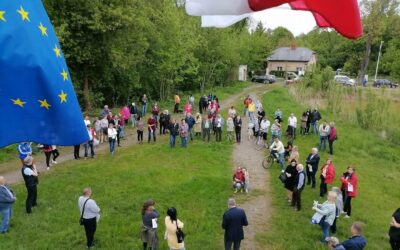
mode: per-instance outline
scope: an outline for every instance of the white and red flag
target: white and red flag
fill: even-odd
[[[363,32],[358,4],[356,0],[186,0],[186,11],[189,15],[196,16],[202,16],[203,27],[226,27],[247,17],[252,13],[279,6],[283,4],[288,4],[294,10],[310,11],[313,15],[318,26],[324,28],[333,28],[338,32],[344,36],[353,39],[361,37]]]

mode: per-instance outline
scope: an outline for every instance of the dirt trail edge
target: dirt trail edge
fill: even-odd
[[[245,227],[245,238],[241,245],[241,249],[248,250],[255,250],[260,249],[264,250],[269,249],[269,247],[258,243],[256,239],[256,234],[259,232],[264,232],[269,229],[268,221],[272,213],[271,203],[271,199],[268,194],[270,191],[270,187],[269,183],[270,179],[269,172],[262,168],[261,165],[265,151],[257,151],[254,147],[253,142],[248,140],[247,130],[248,124],[248,118],[242,118],[242,138],[241,143],[235,145],[232,155],[232,160],[234,164],[234,169],[238,166],[247,168],[250,176],[250,190],[248,194],[239,194],[235,195],[239,201],[243,200],[241,196],[247,195],[243,198],[245,202],[239,202],[238,207],[242,208],[245,210],[249,224],[249,226]],[[253,90],[248,93],[253,100],[261,100],[263,94],[270,92],[264,88],[264,91],[260,91]]]

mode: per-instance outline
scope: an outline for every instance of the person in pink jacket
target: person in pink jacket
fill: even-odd
[[[325,194],[327,194],[328,190],[327,184],[333,184],[335,176],[335,168],[333,164],[331,159],[328,159],[324,165],[322,166],[321,171],[320,177],[321,181],[320,188],[320,197],[324,197]]]
[[[344,211],[346,214],[345,218],[350,218],[352,210],[351,204],[351,200],[357,196],[357,192],[358,182],[357,176],[355,172],[355,168],[353,166],[349,166],[346,171],[340,179],[340,180],[342,184],[341,190],[342,189],[344,204]]]

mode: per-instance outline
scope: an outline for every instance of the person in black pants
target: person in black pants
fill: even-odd
[[[38,173],[36,167],[33,163],[33,156],[29,156],[24,159],[24,164],[21,170],[22,175],[26,186],[28,195],[27,194],[26,205],[26,210],[27,214],[32,212],[32,207],[35,207],[37,204],[37,193],[38,177]]]
[[[79,210],[80,208],[81,217],[83,220],[83,224],[85,231],[87,242],[87,248],[89,249],[93,247],[94,247],[94,235],[96,231],[97,227],[97,223],[100,217],[100,209],[97,205],[95,201],[91,198],[92,190],[89,188],[84,188],[82,196],[79,197],[78,202]]]
[[[318,149],[316,148],[312,148],[311,154],[309,154],[306,160],[306,165],[307,181],[307,185],[312,185],[312,189],[316,187],[316,174],[318,170],[318,166],[320,158],[320,157],[318,154]]]
[[[53,158],[52,163],[53,163],[57,164],[56,160],[59,156],[60,154],[58,150],[55,145],[52,145],[52,152]]]
[[[229,210],[225,212],[223,216],[222,227],[225,231],[224,240],[225,250],[231,250],[233,245],[233,250],[239,250],[241,241],[244,237],[243,226],[247,226],[248,224],[247,218],[244,210],[236,207],[236,202],[232,197],[228,201]]]
[[[295,178],[295,185],[293,190],[292,201],[291,205],[294,207],[295,207],[296,211],[300,211],[301,209],[301,194],[304,188],[305,184],[305,178],[304,167],[302,164],[298,164],[296,167],[296,169],[298,173],[296,177]]]
[[[236,142],[239,143],[241,142],[241,135],[242,121],[240,116],[236,116],[234,119],[235,132],[236,138]]]
[[[80,159],[79,153],[80,149],[80,144],[76,145],[74,145],[74,158],[77,159],[75,160]]]
[[[390,242],[392,249],[393,250],[400,250],[400,208],[398,208],[394,213],[391,220],[389,232]]]

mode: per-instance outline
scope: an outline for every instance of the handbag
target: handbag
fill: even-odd
[[[87,202],[90,198],[88,198],[84,203],[81,215],[79,222],[80,225],[83,225],[84,224],[83,213],[84,215],[85,206]]]
[[[177,232],[176,230],[177,241],[178,243],[182,243],[183,242],[185,237],[185,233],[178,227],[177,220],[176,222]]]
[[[279,177],[280,181],[283,183],[285,183],[287,179],[286,173],[284,172],[280,174]]]

